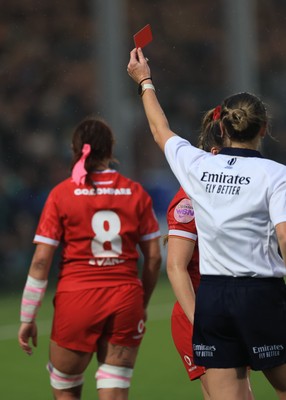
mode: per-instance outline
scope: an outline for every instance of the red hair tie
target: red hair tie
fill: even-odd
[[[86,178],[87,172],[85,168],[85,163],[86,159],[90,153],[91,152],[91,148],[90,144],[84,144],[82,150],[82,155],[78,162],[74,165],[72,172],[72,179],[77,185],[84,184],[85,184],[85,180]]]
[[[216,121],[220,119],[221,110],[221,106],[219,105],[216,107],[215,108],[213,112],[213,120]]]

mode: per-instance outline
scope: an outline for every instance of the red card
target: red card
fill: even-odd
[[[135,34],[133,35],[134,41],[136,48],[142,48],[149,44],[152,40],[153,39],[152,34],[151,28],[150,24],[148,24]]]

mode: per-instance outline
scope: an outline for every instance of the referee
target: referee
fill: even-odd
[[[187,195],[192,198],[199,238],[201,283],[197,293],[194,323],[193,348],[195,364],[208,367],[208,384],[211,400],[243,400],[247,398],[246,389],[247,367],[262,371],[275,390],[279,399],[286,400],[286,287],[283,279],[286,275],[286,166],[264,158],[259,151],[261,141],[267,133],[267,113],[264,105],[258,97],[248,93],[240,93],[229,97],[214,111],[215,118],[219,120],[222,136],[227,146],[216,156],[196,148],[170,130],[168,121],[157,99],[151,77],[150,69],[140,47],[131,51],[127,71],[134,81],[141,84],[140,92],[150,128],[155,140],[165,155],[171,168]],[[279,246],[282,258],[278,252]]]

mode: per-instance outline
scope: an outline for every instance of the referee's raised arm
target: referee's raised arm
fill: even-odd
[[[155,87],[152,82],[151,73],[147,60],[144,56],[141,48],[134,48],[130,53],[130,60],[127,69],[129,76],[139,85],[138,92],[141,96],[144,108],[151,132],[156,142],[162,151],[164,151],[164,147],[167,140],[176,134],[170,130],[169,123],[161,106],[157,98]]]

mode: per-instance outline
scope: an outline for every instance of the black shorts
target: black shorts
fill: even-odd
[[[286,363],[286,287],[283,278],[240,278],[220,276],[202,276],[196,299],[193,340],[194,360],[197,365],[202,365],[208,368],[229,368],[249,366],[254,370],[262,370]]]

